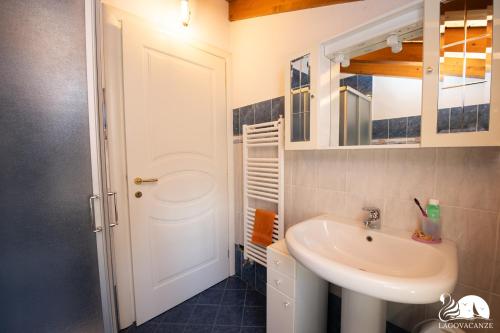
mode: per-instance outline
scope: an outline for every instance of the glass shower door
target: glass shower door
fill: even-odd
[[[92,230],[89,209],[89,198],[92,194],[92,179],[87,98],[85,43],[85,1],[35,1],[3,0],[0,4],[0,75],[3,79],[0,89],[0,225],[0,288],[2,300],[0,307],[2,332],[104,332],[96,237]]]

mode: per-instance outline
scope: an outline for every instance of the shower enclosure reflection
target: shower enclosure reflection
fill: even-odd
[[[422,22],[396,30],[387,36],[379,37],[345,50],[340,51],[332,58],[332,66],[340,66],[339,84],[339,146],[345,146],[393,144],[408,144],[420,142],[423,43]]]

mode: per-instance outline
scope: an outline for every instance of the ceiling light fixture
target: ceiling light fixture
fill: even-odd
[[[181,0],[180,3],[180,18],[183,26],[187,27],[189,25],[191,13],[188,0]]]
[[[350,57],[343,53],[336,53],[334,57],[334,62],[336,63],[340,63],[342,67],[349,67],[350,65]]]
[[[392,34],[388,36],[386,42],[387,42],[387,46],[391,48],[392,53],[398,53],[402,51],[402,43],[401,39],[398,34]]]

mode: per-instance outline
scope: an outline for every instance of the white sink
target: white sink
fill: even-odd
[[[456,245],[452,242],[444,241],[440,244],[424,244],[411,240],[411,234],[388,229],[374,230],[366,229],[361,222],[325,215],[302,222],[288,229],[286,236],[287,247],[292,255],[307,268],[326,280],[343,288],[342,307],[351,307],[356,310],[359,322],[359,315],[369,316],[368,312],[377,317],[378,323],[371,322],[370,325],[378,325],[380,329],[370,328],[371,332],[377,332],[385,328],[385,301],[418,304],[437,302],[441,294],[452,292],[457,280],[458,269]],[[350,325],[343,322],[350,320],[346,317],[354,314],[342,310],[342,332],[359,332],[363,330],[354,321],[351,329],[343,329]],[[375,307],[373,312],[365,307]],[[364,306],[363,313],[359,313]]]

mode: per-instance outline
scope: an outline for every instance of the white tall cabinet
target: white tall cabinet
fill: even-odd
[[[328,283],[320,278],[297,262],[288,252],[285,239],[283,239],[267,247],[267,333],[326,333],[327,325],[328,299]]]

